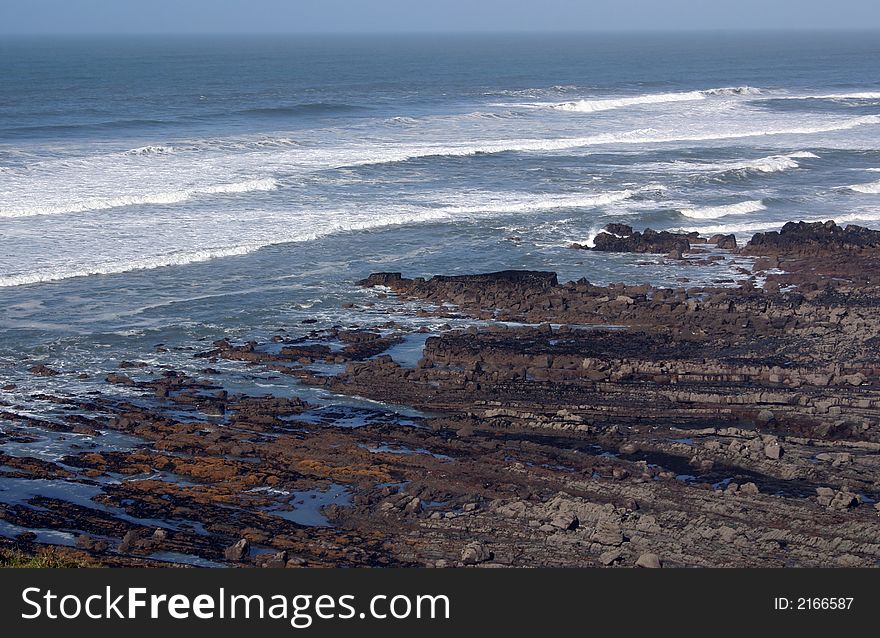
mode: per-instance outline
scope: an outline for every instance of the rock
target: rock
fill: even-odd
[[[615,521],[603,520],[598,523],[596,528],[591,536],[591,541],[604,545],[611,546],[618,546],[623,543],[624,537],[619,525]]]
[[[714,244],[720,249],[735,250],[737,247],[737,242],[734,234],[716,234],[709,239],[707,243]]]
[[[420,498],[414,497],[405,505],[404,510],[407,513],[413,514],[421,512],[423,508]]]
[[[61,373],[43,364],[32,366],[32,367],[28,369],[28,372],[35,375],[47,377],[51,377],[56,376]]]
[[[829,487],[816,487],[817,497],[817,503],[830,509],[843,510],[856,507],[860,504],[860,500],[857,495],[851,492],[844,490],[839,491]]]
[[[764,449],[764,453],[767,458],[773,460],[778,460],[781,458],[783,450],[781,446],[778,442],[772,442],[765,445]]]
[[[629,225],[621,223],[610,223],[605,226],[603,230],[608,233],[621,237],[627,237],[633,235],[633,228]]]
[[[288,555],[287,551],[282,551],[271,555],[262,565],[262,567],[274,569],[277,568],[282,568],[286,567],[288,559]]]
[[[95,539],[87,535],[83,534],[76,537],[75,542],[76,546],[87,551],[98,553],[104,553],[109,547],[107,542],[99,539]]]
[[[595,237],[593,250],[608,252],[655,253],[666,254],[676,251],[683,253],[691,248],[689,235],[664,231],[659,232],[647,229],[642,232],[634,232],[626,236],[620,236],[607,232],[600,233]]]
[[[554,528],[569,531],[576,530],[579,526],[579,520],[577,516],[570,514],[561,514],[553,519],[550,523]]]
[[[645,568],[661,568],[662,566],[661,562],[657,554],[651,553],[644,553],[636,560],[636,567]]]
[[[620,550],[613,549],[604,552],[599,556],[599,560],[601,564],[607,566],[612,564],[620,559],[622,554]]]
[[[118,373],[111,373],[106,376],[105,381],[111,384],[131,386],[135,384],[133,380],[128,376],[124,374]]]
[[[775,417],[771,411],[765,409],[758,411],[757,419],[758,423],[763,424],[767,424],[773,421]]]
[[[128,553],[134,548],[139,538],[139,533],[135,530],[130,530],[124,535],[119,546],[119,551],[122,553]]]
[[[753,482],[747,482],[739,487],[737,494],[752,495],[756,495],[760,493],[758,486]]]
[[[872,230],[856,225],[849,225],[844,229],[832,221],[810,223],[802,222],[787,222],[781,230],[755,234],[743,249],[746,254],[763,255],[780,255],[804,257],[830,255],[847,252],[877,250],[880,246],[880,231]]]
[[[856,494],[846,491],[837,492],[829,505],[829,509],[838,509],[842,510],[857,507],[860,503],[860,499]]]
[[[666,259],[678,260],[682,260],[683,258],[682,252],[680,248],[676,246],[671,252],[666,255]]]
[[[461,554],[461,561],[466,565],[472,565],[484,562],[490,560],[493,555],[481,542],[471,542],[466,545]]]
[[[398,272],[381,272],[377,273],[372,273],[365,279],[358,281],[357,284],[362,287],[372,287],[376,286],[391,287],[395,284],[399,283],[402,279],[402,273]]]
[[[242,538],[234,544],[224,550],[224,555],[227,561],[241,561],[249,554],[250,545],[247,539]]]

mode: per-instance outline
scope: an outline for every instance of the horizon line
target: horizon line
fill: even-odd
[[[160,31],[51,31],[0,31],[0,37],[15,36],[81,36],[85,37],[100,36],[252,36],[265,35],[288,36],[379,36],[402,35],[575,35],[631,34],[635,35],[721,33],[741,34],[760,33],[862,33],[880,31],[880,25],[864,27],[695,27],[643,29],[625,28],[579,29],[479,30],[436,30],[432,29],[343,31]]]

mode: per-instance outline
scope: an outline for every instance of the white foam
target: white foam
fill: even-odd
[[[625,200],[633,196],[634,190],[621,190],[595,194],[572,194],[533,196],[524,198],[509,194],[500,194],[480,203],[462,206],[446,206],[435,209],[438,213],[450,215],[488,213],[517,213],[545,211],[564,208],[588,208],[601,206]]]
[[[792,96],[786,96],[782,99],[800,100],[815,99],[842,100],[869,100],[880,99],[880,92],[855,92],[851,93],[826,94],[814,95]]]
[[[22,274],[4,276],[0,276],[0,287],[7,287],[55,281],[84,276],[113,274],[130,271],[196,263],[227,256],[243,255],[254,249],[247,246],[234,246],[230,248],[181,251],[164,255],[126,261],[112,261],[90,265],[77,269],[44,269]]]
[[[872,182],[860,184],[852,185],[851,184],[848,188],[853,191],[866,194],[880,194],[880,180]]]
[[[685,172],[709,172],[714,173],[737,172],[749,172],[772,173],[799,168],[801,166],[795,159],[818,159],[818,156],[810,152],[802,151],[793,153],[769,156],[750,160],[737,160],[726,162],[689,162],[681,161],[643,165],[652,168]]]
[[[297,226],[290,224],[265,228],[252,236],[253,240],[222,248],[217,247],[173,251],[159,255],[134,258],[113,259],[70,267],[43,268],[29,272],[0,276],[0,287],[14,286],[55,281],[93,275],[104,275],[197,263],[225,257],[241,256],[272,245],[309,241],[338,233],[371,230],[386,227],[457,220],[468,217],[545,210],[561,207],[598,206],[631,197],[633,191],[617,191],[590,195],[522,196],[517,200],[510,194],[483,195],[485,201],[468,206],[442,206],[436,207],[404,206],[392,213],[381,214],[378,210],[367,209],[358,211],[365,219],[352,218],[352,211],[322,211],[319,218],[305,219]],[[341,219],[337,222],[326,224],[326,219]]]
[[[334,165],[337,167],[348,167],[369,164],[396,162],[435,156],[446,156],[450,157],[509,152],[553,152],[593,146],[616,145],[629,145],[729,140],[746,138],[791,135],[808,135],[847,130],[862,126],[880,123],[880,113],[834,121],[819,125],[811,126],[721,131],[692,134],[669,133],[665,134],[653,128],[636,129],[618,133],[606,133],[582,137],[570,137],[551,139],[530,139],[508,140],[478,144],[446,145],[377,148],[372,156],[365,154]]]
[[[174,148],[170,146],[160,145],[150,145],[131,149],[125,153],[129,155],[160,155],[172,153],[174,152]]]
[[[693,208],[688,208],[680,209],[678,212],[687,217],[697,219],[712,219],[729,215],[733,215],[746,214],[765,210],[766,207],[761,200],[751,200],[727,205]]]
[[[25,217],[44,215],[55,215],[96,211],[129,206],[153,204],[166,205],[180,203],[199,196],[207,195],[230,194],[275,190],[279,183],[273,178],[262,178],[230,183],[210,185],[179,190],[105,198],[89,198],[64,204],[52,206],[39,205],[9,210],[0,210],[0,218]]]
[[[583,113],[589,113],[642,105],[705,100],[707,97],[725,96],[755,95],[761,93],[760,89],[749,87],[722,87],[713,89],[682,92],[673,92],[639,95],[630,97],[595,99],[585,99],[569,102],[552,104],[522,105],[531,106],[548,107],[553,109]]]
[[[760,158],[755,160],[739,162],[732,165],[726,170],[753,171],[767,173],[781,172],[787,170],[799,168],[800,164],[794,160],[799,159],[818,159],[818,156],[810,152],[799,152],[786,155],[777,155]]]

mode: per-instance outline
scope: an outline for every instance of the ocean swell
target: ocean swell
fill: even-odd
[[[751,200],[733,204],[716,206],[693,208],[685,208],[678,211],[683,216],[696,219],[712,219],[729,215],[735,215],[746,214],[760,211],[766,209],[766,207],[761,200]]]
[[[97,211],[123,207],[152,204],[163,205],[180,203],[199,196],[205,196],[275,190],[279,183],[273,178],[262,178],[179,190],[135,195],[128,195],[106,198],[91,198],[69,203],[52,206],[40,205],[8,210],[0,210],[0,218],[28,217],[43,215],[55,215]]]

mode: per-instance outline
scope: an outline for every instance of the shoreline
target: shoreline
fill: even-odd
[[[748,256],[755,264],[740,286],[661,288],[645,284],[596,286],[585,280],[560,284],[554,272],[520,271],[410,279],[399,273],[376,273],[357,284],[377,296],[390,297],[419,317],[470,320],[471,327],[410,332],[397,324],[316,330],[298,340],[280,333],[267,343],[218,341],[195,357],[204,361],[203,379],[173,370],[147,377],[137,362],[127,362],[105,380],[128,389],[132,398],[44,396],[79,413],[60,423],[21,416],[0,406],[2,417],[24,425],[73,434],[121,433],[147,442],[131,451],[79,451],[56,462],[0,453],[1,479],[55,481],[77,486],[75,500],[37,493],[0,507],[0,523],[25,531],[1,544],[32,551],[61,528],[74,552],[102,564],[188,564],[260,566],[635,566],[873,566],[880,560],[876,501],[880,499],[880,361],[874,352],[880,327],[880,231],[801,223],[757,235],[742,248],[729,236],[636,232],[618,223],[598,236],[594,250],[654,253],[683,268]],[[291,397],[248,396],[225,389],[213,363],[222,360],[285,376],[332,394],[322,405]],[[332,402],[335,395],[379,401],[373,408]],[[50,376],[56,371],[37,365],[32,374]]]

